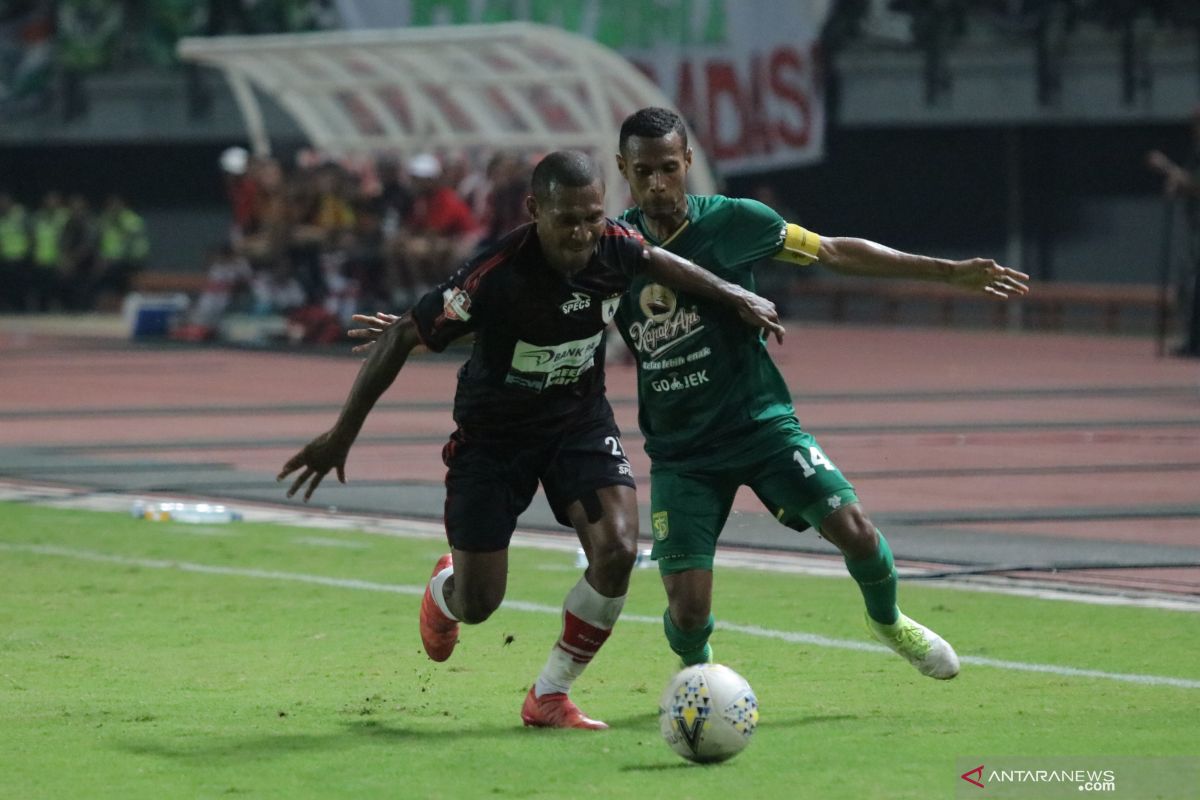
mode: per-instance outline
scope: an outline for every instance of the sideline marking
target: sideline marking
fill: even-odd
[[[184,572],[286,581],[341,588],[416,596],[423,595],[425,587],[381,583],[363,580],[250,568],[230,567],[161,559],[134,558],[99,552],[73,549],[50,545],[25,545],[0,542],[0,550],[154,569],[178,570]],[[964,664],[992,667],[1005,670],[1043,673],[1061,676],[1102,679],[1142,685],[1200,689],[1200,680],[1151,675],[1117,673],[1045,664],[1019,662],[964,655],[960,660]],[[805,633],[774,630],[755,626],[718,622],[717,628],[756,637],[829,648],[890,654],[890,650],[880,645]],[[561,607],[523,601],[506,600],[502,607],[506,609],[558,616],[562,614]],[[661,617],[626,613],[621,620],[646,624],[661,625]]]
[[[1200,600],[1193,595],[1172,596],[1147,590],[1134,590],[1089,584],[1068,584],[1032,577],[1016,579],[985,575],[950,578],[925,584],[928,588],[970,591],[1094,605],[1148,608],[1195,613],[1200,612]],[[334,507],[303,507],[248,500],[225,500],[241,509],[247,522],[268,523],[406,539],[434,539],[445,541],[445,530],[441,522],[340,512]],[[0,501],[21,502],[48,507],[125,513],[135,499],[150,501],[187,501],[200,498],[188,495],[100,492],[18,481],[0,480]],[[718,547],[716,562],[721,567],[844,579],[847,572],[839,558],[778,551],[763,552],[748,548]],[[518,530],[510,541],[513,546],[575,553],[579,543],[567,536]],[[920,567],[900,566],[900,579],[915,577],[933,570]]]

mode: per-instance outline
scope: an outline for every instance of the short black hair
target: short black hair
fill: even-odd
[[[670,109],[659,107],[645,107],[628,116],[622,124],[619,136],[619,149],[624,150],[627,140],[634,136],[642,138],[662,138],[673,132],[678,133],[685,149],[688,145],[687,131],[682,117]]]
[[[536,199],[544,199],[555,185],[577,188],[585,187],[603,179],[596,162],[586,153],[574,150],[559,150],[546,155],[534,168],[531,179],[531,190]]]

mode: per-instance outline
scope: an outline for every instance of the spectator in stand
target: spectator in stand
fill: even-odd
[[[189,316],[189,324],[204,329],[196,338],[210,338],[219,324],[220,318],[229,308],[236,293],[250,284],[252,277],[251,269],[245,258],[237,254],[232,244],[226,242],[210,251],[208,260],[207,281]]]
[[[73,194],[68,200],[68,217],[64,227],[61,245],[64,259],[64,278],[67,283],[64,301],[68,308],[77,310],[91,307],[93,299],[90,294],[96,257],[96,227],[88,200],[81,194]]]
[[[530,220],[524,201],[530,190],[531,168],[524,159],[507,154],[496,154],[489,163],[487,171],[489,190],[486,200],[485,229],[481,247],[494,243],[506,232]]]
[[[1191,121],[1191,147],[1180,165],[1161,151],[1155,149],[1147,154],[1147,165],[1164,178],[1163,193],[1170,201],[1183,200],[1187,225],[1187,263],[1179,287],[1184,332],[1182,342],[1176,351],[1177,356],[1200,357],[1200,106],[1193,111]]]
[[[352,316],[357,313],[360,290],[358,282],[351,273],[349,261],[357,243],[353,231],[344,231],[323,249],[320,260],[323,284],[323,301],[320,305],[341,325],[348,325]]]
[[[251,288],[254,299],[254,313],[261,315],[281,315],[304,306],[306,301],[305,290],[295,276],[292,266],[286,259],[280,259],[270,268],[257,271],[251,283]]]
[[[87,112],[89,103],[83,84],[86,75],[109,68],[117,58],[126,25],[126,4],[102,0],[58,0],[56,18],[55,56],[61,80],[62,113],[65,120],[72,120]]]
[[[271,157],[252,159],[250,170],[256,188],[253,210],[246,214],[246,225],[243,229],[241,242],[234,241],[255,267],[267,269],[284,256],[289,238],[291,222],[290,209],[290,188],[279,163]]]
[[[0,191],[0,309],[26,311],[30,282],[30,264],[31,240],[28,216],[24,207],[6,193]]]
[[[354,280],[358,287],[360,305],[373,308],[390,305],[391,299],[383,255],[384,249],[383,219],[380,215],[381,203],[363,199],[356,203],[354,235],[348,242],[344,269],[346,276]]]
[[[466,204],[474,218],[482,225],[486,226],[490,196],[492,189],[493,165],[507,157],[503,152],[491,155],[484,169],[464,168],[462,177],[455,183],[451,176],[447,176],[447,185],[454,186],[458,194]],[[461,159],[459,164],[466,164]]]
[[[406,166],[413,185],[414,194],[411,206],[391,247],[397,263],[400,280],[411,301],[445,278],[449,270],[462,261],[473,250],[481,235],[478,223],[461,197],[442,181],[442,172],[439,160],[431,154],[420,154],[410,159]]]
[[[295,186],[298,215],[296,223],[292,228],[289,252],[297,270],[297,276],[305,288],[310,304],[321,304],[328,292],[325,269],[321,262],[334,250],[339,248],[343,233],[353,229],[355,219],[349,196],[348,182],[335,164],[326,163],[316,166],[301,176]]]
[[[261,188],[251,168],[251,160],[249,152],[241,147],[231,147],[222,152],[219,161],[224,178],[232,214],[231,239],[236,244],[240,244],[244,237],[257,229],[258,223],[256,216],[258,211]]]
[[[68,306],[66,299],[70,287],[65,252],[63,248],[64,234],[70,215],[59,192],[51,191],[44,196],[42,205],[33,216],[31,228],[33,246],[31,280],[33,299],[33,310],[49,311],[52,305],[61,308]]]
[[[375,201],[384,234],[391,235],[398,230],[403,219],[408,215],[413,197],[411,189],[404,181],[400,166],[395,160],[380,160],[377,169],[380,185]]]
[[[144,219],[127,206],[123,198],[117,194],[111,194],[106,201],[105,207],[98,220],[98,262],[99,272],[95,290],[99,302],[104,303],[106,293],[111,293],[118,299],[129,291],[133,276],[143,269],[150,249]]]

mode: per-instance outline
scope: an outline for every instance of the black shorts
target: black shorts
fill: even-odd
[[[622,448],[616,423],[610,415],[585,420],[581,425],[548,439],[510,443],[473,441],[457,430],[443,449],[443,461],[448,468],[446,476],[445,524],[448,540],[453,548],[473,552],[492,552],[507,549],[519,515],[530,505],[540,481],[557,521],[571,528],[566,509],[574,502],[604,487],[618,485],[635,487],[631,468]]]

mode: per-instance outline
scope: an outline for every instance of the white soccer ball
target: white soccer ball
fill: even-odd
[[[673,677],[664,690],[659,705],[660,728],[665,741],[682,757],[698,763],[711,763],[727,760],[743,750],[747,745],[758,723],[759,715],[757,698],[746,680],[730,668],[716,664],[702,664],[685,668]]]

